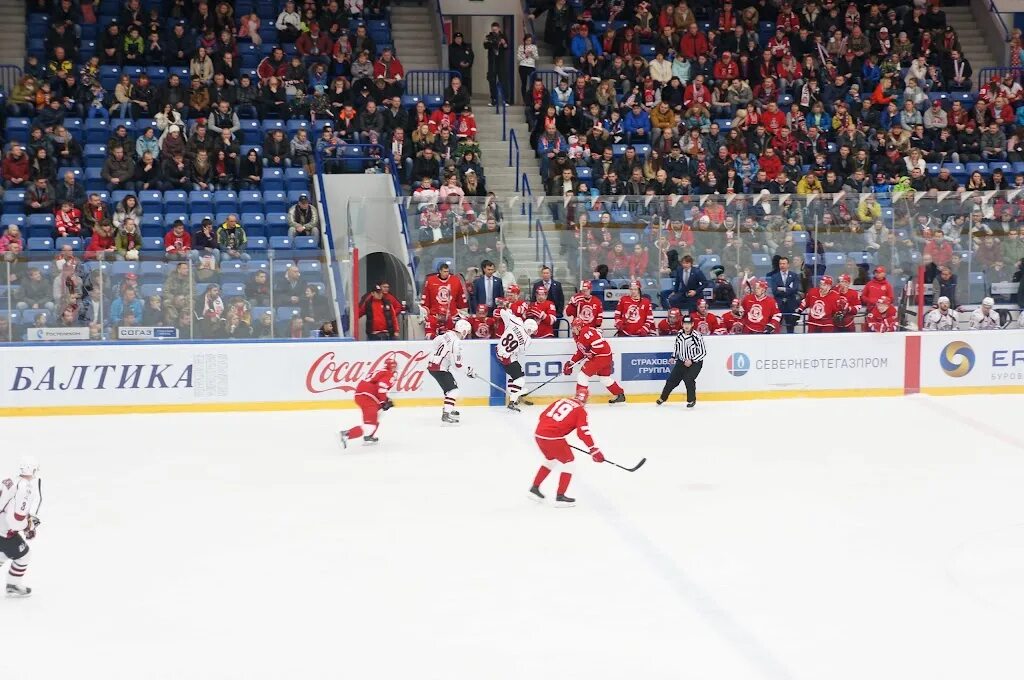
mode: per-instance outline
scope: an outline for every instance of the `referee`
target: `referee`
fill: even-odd
[[[676,335],[674,352],[670,362],[672,370],[656,403],[660,405],[668,400],[670,394],[682,381],[685,385],[687,394],[687,408],[693,408],[696,403],[696,379],[701,371],[706,352],[702,336],[693,330],[693,322],[691,317],[687,315],[682,320],[682,330]]]

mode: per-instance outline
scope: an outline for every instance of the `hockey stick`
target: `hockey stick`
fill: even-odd
[[[543,383],[524,393],[520,397],[521,399],[546,386],[556,379],[562,375],[561,372],[553,376]]]
[[[493,388],[502,392],[506,392],[506,387],[501,387],[491,382],[479,374],[475,373],[473,377],[482,381],[489,385]]]
[[[631,468],[621,465],[605,458],[603,462],[611,464],[619,468],[631,472],[635,472],[646,463],[646,458],[642,458],[636,465]],[[590,452],[570,444],[569,447],[574,450],[585,454],[590,455]]]

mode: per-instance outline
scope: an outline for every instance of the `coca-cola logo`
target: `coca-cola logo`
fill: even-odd
[[[376,371],[384,369],[384,363],[387,358],[394,358],[397,363],[393,392],[414,392],[420,389],[424,378],[426,353],[417,351],[413,353],[401,351],[387,352],[372,360],[356,360],[350,361],[338,358],[333,350],[323,354],[314,361],[307,372],[306,381],[307,390],[311,393],[318,394],[336,390],[344,392],[353,392],[360,381],[366,379]]]

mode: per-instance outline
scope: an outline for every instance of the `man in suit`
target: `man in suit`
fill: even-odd
[[[531,301],[536,302],[536,291],[538,287],[544,287],[547,291],[547,299],[552,301],[556,308],[556,314],[560,319],[563,315],[564,305],[564,295],[561,283],[553,279],[551,267],[543,266],[540,273],[540,280],[534,283],[532,287]]]
[[[767,278],[768,286],[774,297],[783,316],[782,320],[787,333],[793,333],[798,317],[796,313],[801,300],[799,275],[789,270],[789,258],[781,257],[778,262],[778,270],[770,274]]]
[[[495,300],[504,296],[503,284],[501,278],[495,275],[496,266],[491,260],[485,260],[481,262],[482,274],[474,280],[470,297],[470,309],[476,309],[478,305],[485,304],[488,309],[488,314],[492,314],[495,307]]]
[[[662,293],[663,305],[667,296],[668,306],[679,308],[689,313],[695,311],[697,302],[703,296],[703,290],[707,284],[707,280],[700,268],[694,267],[693,256],[685,255],[681,261],[681,265],[676,271],[670,297]]]

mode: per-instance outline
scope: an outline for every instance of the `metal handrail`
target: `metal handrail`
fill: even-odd
[[[524,172],[521,175],[520,192],[521,202],[521,215],[526,215],[528,208],[530,213],[530,219],[528,222],[529,227],[532,231],[532,192],[528,178],[528,174]]]
[[[447,36],[445,32],[445,21],[443,13],[441,10],[440,0],[435,1],[436,16],[438,23],[438,28],[440,39],[439,43],[441,50],[440,55],[443,65],[447,59],[447,50],[446,48],[448,43]]]
[[[1024,74],[1024,66],[1020,67],[986,67],[979,70],[977,82],[975,84],[978,89],[990,82],[992,75],[997,74],[1001,76],[1007,74],[1013,75],[1016,79],[1020,80],[1022,74]]]
[[[530,86],[532,87],[533,81],[541,79],[548,91],[552,91],[557,87],[561,77],[556,71],[550,70],[537,70],[532,74]]]
[[[439,70],[413,70],[406,73],[405,80],[406,94],[414,96],[426,96],[430,95],[443,96],[445,90],[449,85],[452,78],[461,76],[458,72],[445,69]]]
[[[1010,41],[1011,32],[1001,15],[1000,11],[996,5],[994,0],[989,0],[989,12],[997,18],[1003,30],[1004,37],[1006,41]]]
[[[495,113],[502,115],[502,141],[507,141],[507,103],[506,103],[503,89],[499,81],[497,84],[497,97],[495,101]]]
[[[510,130],[508,139],[509,143],[509,154],[508,167],[513,167],[514,161],[515,173],[515,185],[514,189],[518,192],[520,189],[520,147],[517,139],[516,130]],[[514,157],[513,154],[513,147],[514,149]]]
[[[535,241],[536,246],[535,259],[541,262],[541,266],[553,266],[553,259],[546,235],[543,229],[542,221],[537,218],[536,223],[537,237]]]
[[[1,64],[0,67],[0,88],[9,95],[13,88],[21,79],[23,71],[20,65]]]

